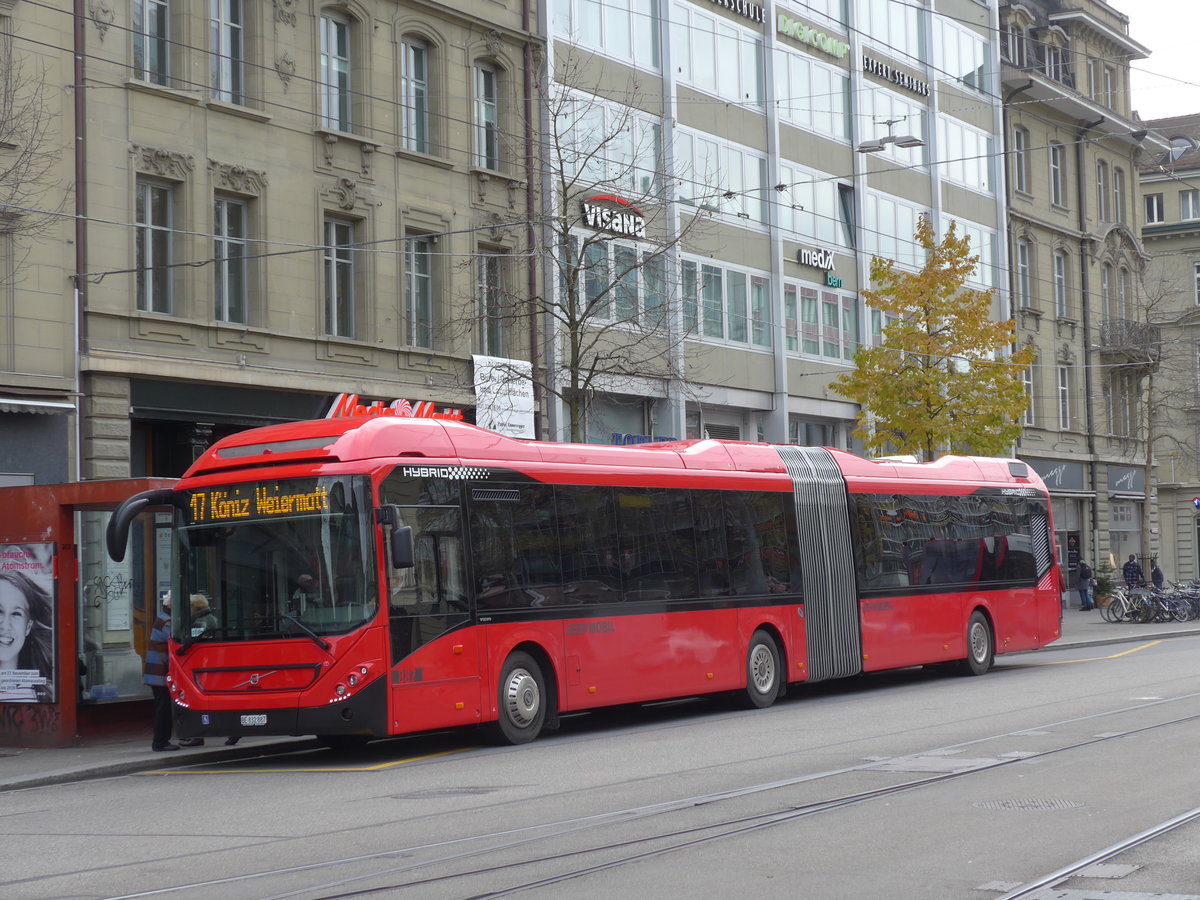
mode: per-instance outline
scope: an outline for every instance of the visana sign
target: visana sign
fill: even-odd
[[[325,418],[385,416],[442,419],[459,421],[463,420],[463,412],[458,409],[446,408],[438,412],[434,403],[427,401],[418,401],[415,405],[406,399],[397,399],[385,405],[384,401],[375,401],[365,404],[359,403],[359,394],[341,393],[332,403]]]
[[[643,239],[646,235],[646,221],[644,216],[626,200],[612,195],[597,195],[582,202],[583,218],[585,225],[596,230]],[[614,204],[625,209],[613,208]]]

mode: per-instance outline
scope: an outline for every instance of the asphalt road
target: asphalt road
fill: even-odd
[[[745,894],[771,898],[1091,898],[1101,889],[1108,900],[1158,894],[1200,899],[1199,845],[1200,774],[1192,763],[1200,736],[1200,636],[1074,648],[1004,658],[982,678],[951,677],[915,670],[797,689],[769,711],[736,711],[707,700],[570,718],[561,731],[524,747],[481,747],[472,732],[381,742],[352,757],[311,749],[14,791],[0,799],[0,896],[10,900],[77,897],[263,898],[404,897],[730,898]]]

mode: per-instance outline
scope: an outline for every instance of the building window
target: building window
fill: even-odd
[[[660,0],[624,0],[602,4],[589,0],[558,0],[552,4],[553,26],[556,33],[571,36],[572,43],[593,50],[629,65],[655,70],[659,68],[658,52],[659,48],[658,33],[661,18],[658,12]],[[673,46],[673,54],[679,51]]]
[[[1119,168],[1114,168],[1113,175],[1113,221],[1117,223],[1124,223],[1125,219],[1125,178],[1124,171]]]
[[[1013,144],[1013,181],[1015,190],[1028,193],[1029,188],[1028,164],[1029,144],[1029,133],[1027,129],[1020,127],[1015,127],[1012,134]]]
[[[1058,366],[1058,391],[1059,425],[1060,429],[1065,430],[1070,429],[1071,419],[1070,388],[1070,366]]]
[[[1195,303],[1200,307],[1200,262],[1193,263],[1194,271]]]
[[[722,142],[700,133],[693,133],[681,127],[676,129],[675,152],[676,182],[679,202],[726,215],[732,223],[741,220],[766,224],[768,218],[768,197],[767,162],[766,157],[739,145]]]
[[[762,108],[765,96],[763,40],[760,33],[742,28],[719,16],[710,15],[691,4],[675,3],[672,10],[674,37],[672,44],[672,63],[677,66],[679,82],[695,89],[750,108]],[[806,90],[805,95],[815,106],[822,107],[841,98],[820,98]],[[653,25],[638,23],[638,27],[649,32]],[[618,2],[602,6],[618,8],[624,4]],[[784,64],[791,61],[791,54],[785,54]],[[714,60],[721,60],[721,65],[714,65]]]
[[[1030,307],[1033,299],[1032,294],[1031,247],[1027,240],[1018,240],[1016,247],[1016,290],[1019,307]]]
[[[1180,191],[1180,215],[1182,220],[1191,220],[1200,219],[1200,190],[1194,189]]]
[[[1101,293],[1103,313],[1105,319],[1109,319],[1114,318],[1113,278],[1113,269],[1111,264],[1105,263],[1101,269]]]
[[[479,314],[481,318],[481,349],[484,354],[499,357],[508,357],[508,350],[505,339],[506,328],[505,315],[504,258],[500,253],[481,251],[477,259]]]
[[[475,142],[476,165],[482,168],[493,170],[500,170],[500,143],[498,93],[498,75],[495,69],[489,66],[480,65],[475,67],[475,85],[474,108]]]
[[[889,0],[862,0],[858,5],[860,26],[866,29],[865,37],[871,43],[897,58],[903,59],[914,65],[929,60],[924,38],[925,10],[920,4],[896,3]]]
[[[987,62],[989,44],[981,35],[942,16],[936,16],[934,20],[935,67],[955,78],[962,84],[977,91],[986,92],[990,85]]]
[[[690,331],[698,331],[701,338],[760,347],[771,347],[770,281],[767,277],[733,268],[684,260],[682,264],[684,327]]]
[[[227,102],[241,104],[245,101],[244,84],[244,21],[242,0],[210,0],[210,27],[212,60],[211,83],[213,98]]]
[[[1116,73],[1114,69],[1110,67],[1105,67],[1103,73],[1103,95],[1100,101],[1110,108],[1115,108],[1116,96]]]
[[[169,9],[168,0],[134,0],[133,11],[133,43],[135,76],[140,79],[162,85],[168,84],[169,72]]]
[[[402,139],[404,149],[424,153],[429,153],[429,99],[428,68],[429,56],[427,44],[419,40],[406,38],[401,47],[401,69]]]
[[[1119,318],[1125,319],[1128,318],[1128,304],[1132,298],[1130,274],[1128,269],[1121,267],[1118,280],[1118,302]]]
[[[1005,40],[1004,46],[1007,58],[1017,67],[1024,67],[1026,63],[1026,42],[1024,29],[1019,23],[1010,23],[1004,28]]]
[[[1068,313],[1067,290],[1067,255],[1062,251],[1055,251],[1053,255],[1053,284],[1055,308],[1055,314],[1059,317],[1066,317]]]
[[[599,185],[607,182],[606,190],[638,196],[657,196],[661,183],[661,127],[659,122],[626,106],[608,102],[594,96],[574,91],[563,91],[560,96],[560,107],[564,112],[562,119],[554,125],[558,140],[555,152],[561,155],[563,172],[570,178]]]
[[[166,184],[139,180],[136,187],[136,283],[137,309],[144,311],[170,314],[173,310],[172,283],[172,264],[174,233],[173,190]]]
[[[785,285],[785,314],[786,346],[789,351],[830,361],[850,362],[860,342],[858,309],[855,299],[806,285],[795,286]],[[799,298],[799,307],[797,312],[797,293]]]
[[[1145,211],[1145,220],[1146,224],[1151,224],[1160,223],[1165,221],[1165,212],[1164,195],[1161,193],[1154,193],[1144,195]]]
[[[1097,207],[1098,221],[1103,222],[1109,222],[1109,167],[1106,161],[1098,161],[1096,171]]]
[[[850,95],[850,79],[844,71],[825,64],[806,54],[796,52],[777,44],[775,54],[776,107],[782,120],[801,128],[816,132],[828,138],[848,140],[850,135],[849,99]],[[706,61],[703,68],[712,70],[712,65]],[[699,38],[702,34],[693,32],[693,38]]]
[[[1026,398],[1026,406],[1023,417],[1023,425],[1031,427],[1036,426],[1035,396],[1036,397],[1034,386],[1034,370],[1031,365],[1023,371],[1022,378],[1023,385]]]
[[[1051,143],[1049,147],[1050,171],[1050,198],[1053,204],[1064,207],[1066,201],[1065,182],[1065,148],[1060,144]]]
[[[1059,82],[1066,82],[1067,78],[1066,55],[1066,48],[1053,44],[1046,44],[1045,49],[1045,62],[1044,71],[1047,76]]]
[[[433,349],[433,241],[427,237],[410,237],[406,240],[405,261],[405,299],[406,343],[410,346]]]
[[[940,148],[944,155],[942,159],[942,171],[945,178],[973,189],[991,193],[992,183],[993,142],[990,135],[962,124],[952,117],[936,117],[936,124]]]
[[[351,23],[342,17],[325,14],[320,19],[320,82],[322,123],[325,128],[342,131],[350,131],[352,127],[351,112]]]
[[[244,201],[232,198],[216,197],[214,209],[215,319],[219,321],[244,324],[248,323],[247,294],[247,205]]]
[[[355,336],[355,224],[344,220],[325,219],[324,226],[325,331],[328,335],[351,338]]]

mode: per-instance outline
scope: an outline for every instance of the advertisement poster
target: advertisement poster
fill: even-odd
[[[0,702],[49,703],[55,701],[54,660],[55,587],[53,577],[53,543],[33,543],[29,544],[0,544]]]

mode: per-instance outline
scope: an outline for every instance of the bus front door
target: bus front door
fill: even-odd
[[[401,510],[402,523],[413,528],[415,566],[411,569],[392,570],[389,587],[389,632],[391,647],[389,702],[391,729],[396,734],[479,723],[481,712],[478,631],[470,626],[470,612],[458,510],[418,508]]]

